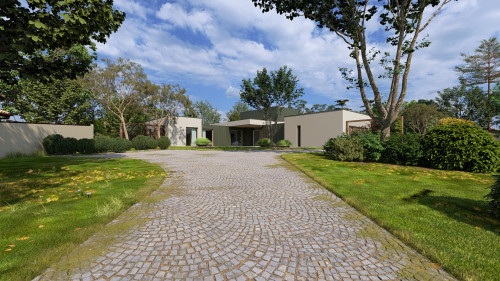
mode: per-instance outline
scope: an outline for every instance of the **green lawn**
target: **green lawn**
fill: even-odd
[[[339,162],[330,160],[321,154],[301,153],[299,154],[284,154],[282,157],[382,226],[460,279],[465,280],[500,280],[500,221],[487,214],[487,203],[483,196],[488,193],[487,187],[494,183],[491,175],[451,171],[432,170],[424,168],[368,163]]]
[[[22,157],[24,158],[0,159],[0,280],[30,280],[88,238],[103,226],[121,213],[131,205],[147,196],[160,185],[165,177],[164,171],[156,165],[137,160],[72,157]]]

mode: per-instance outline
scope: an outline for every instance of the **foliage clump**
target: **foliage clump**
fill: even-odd
[[[155,149],[158,145],[157,141],[154,139],[150,137],[142,135],[137,135],[132,141],[132,145],[136,150],[140,150]]]
[[[203,138],[197,138],[195,143],[196,143],[197,146],[207,146],[212,145],[211,141],[209,139],[205,138],[201,137]]]
[[[324,149],[328,157],[333,160],[342,161],[363,161],[364,157],[363,154],[364,150],[360,140],[356,138],[352,138],[348,136],[343,135],[336,138],[333,138],[327,141],[324,146]]]
[[[171,144],[171,140],[169,138],[165,136],[161,136],[158,140],[158,145],[160,149],[167,149],[169,148]]]
[[[380,136],[369,132],[362,133],[354,132],[351,137],[358,139],[361,143],[363,147],[363,155],[364,161],[369,161],[374,162],[378,161],[381,157],[384,147],[380,139]]]
[[[427,133],[423,140],[424,158],[425,164],[432,168],[451,170],[459,170],[484,173],[497,171],[500,163],[500,144],[488,132],[476,125],[464,124],[439,125],[435,127]]]
[[[76,147],[77,151],[81,154],[91,154],[96,152],[96,147],[94,139],[82,138],[84,139],[81,139],[77,140]]]
[[[77,152],[77,140],[74,138],[65,138],[59,134],[53,134],[48,136],[43,139],[42,144],[45,150],[49,154],[55,154],[59,155],[66,154],[72,154]]]
[[[448,117],[446,118],[440,119],[437,124],[438,126],[441,125],[451,125],[456,124],[454,125],[461,124],[467,124],[472,126],[477,124],[476,123],[472,121],[459,118],[452,117]]]
[[[263,138],[259,140],[258,139],[257,145],[263,147],[270,147],[271,145],[271,140],[268,138]]]
[[[289,147],[291,146],[291,142],[288,140],[283,139],[283,140],[278,141],[276,144],[277,147]]]
[[[97,136],[94,138],[95,144],[95,148],[96,152],[100,153],[109,151],[111,148],[111,140],[109,137],[105,136]]]
[[[384,144],[384,150],[381,158],[382,162],[400,165],[405,165],[416,166],[420,164],[423,155],[423,151],[421,143],[421,138],[418,134],[414,133],[407,133],[403,135],[401,134],[392,134]]]
[[[494,215],[496,217],[500,217],[500,175],[495,175],[496,179],[496,181],[494,185],[488,188],[490,188],[491,189],[489,193],[484,197],[490,200],[488,204],[488,205],[490,209],[490,213]]]
[[[114,138],[112,138],[110,144],[110,150],[113,152],[117,153],[121,153],[131,149],[132,147],[132,143],[128,140],[118,137]]]

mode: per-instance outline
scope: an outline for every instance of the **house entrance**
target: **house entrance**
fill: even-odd
[[[195,146],[197,137],[197,128],[188,128],[190,127],[186,128],[186,146]]]

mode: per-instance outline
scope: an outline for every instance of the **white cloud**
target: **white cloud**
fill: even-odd
[[[355,67],[344,41],[328,30],[318,30],[313,22],[300,17],[292,21],[273,12],[264,14],[248,0],[188,0],[162,4],[155,11],[153,7],[146,8],[131,0],[119,0],[114,3],[130,15],[117,33],[111,36],[106,45],[98,44],[98,53],[112,58],[127,57],[143,66],[148,72],[149,77],[157,82],[172,83],[189,83],[198,85],[189,93],[204,96],[203,85],[219,88],[222,97],[232,98],[239,96],[239,90],[231,85],[237,86],[244,79],[254,77],[257,71],[265,67],[272,70],[287,65],[292,68],[310,97],[314,97],[322,103],[333,104],[335,99],[350,98],[350,108],[357,109],[361,103],[357,90],[345,91],[346,82],[342,80],[338,67]],[[458,2],[452,1],[442,13],[438,15],[424,33],[430,35],[431,47],[415,52],[411,69],[407,99],[433,98],[437,91],[457,83],[454,67],[461,62],[460,52],[472,52],[482,40],[500,33],[499,27],[493,23],[500,17],[500,9],[490,8],[498,5],[497,0],[463,0]],[[381,32],[376,18],[368,22],[368,35],[373,36]],[[372,45],[387,50],[384,46],[372,39]],[[374,70],[377,75],[383,71],[374,62]],[[387,82],[380,82],[381,89],[387,89]]]
[[[234,87],[230,86],[225,90],[226,97],[231,98],[239,98],[240,96],[240,90]]]

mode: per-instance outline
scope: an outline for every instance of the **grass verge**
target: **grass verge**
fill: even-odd
[[[163,182],[166,174],[159,166],[138,160],[128,159],[115,159],[72,157],[25,157],[10,159],[0,159],[0,280],[31,280],[52,264],[60,259],[133,204],[145,198]]]
[[[487,203],[483,198],[488,192],[487,187],[493,185],[493,176],[485,174],[477,174],[454,171],[447,171],[373,163],[335,162],[318,153],[300,153],[298,154],[283,154],[282,158],[292,164],[363,213],[432,260],[438,263],[450,273],[463,280],[500,280],[500,268],[498,264],[500,257],[499,247],[500,243],[500,221],[487,214]]]

